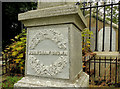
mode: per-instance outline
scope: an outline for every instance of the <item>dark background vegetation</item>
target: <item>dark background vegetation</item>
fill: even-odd
[[[37,5],[37,3],[35,2],[2,2],[2,50],[4,50],[7,45],[11,44],[11,40],[9,40],[15,37],[15,36],[19,34],[22,30],[22,26],[23,26],[21,22],[19,21],[18,20],[18,14],[21,13],[31,10],[32,10],[36,9]]]

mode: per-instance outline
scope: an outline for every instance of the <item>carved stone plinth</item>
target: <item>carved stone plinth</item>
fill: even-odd
[[[29,88],[33,88],[37,87],[39,89],[43,89],[43,87],[49,87],[46,89],[51,89],[51,87],[54,88],[52,87],[57,87],[57,89],[66,89],[68,86],[68,89],[71,87],[75,89],[81,89],[81,87],[89,87],[89,80],[88,82],[89,76],[85,73],[83,71],[83,74],[82,72],[80,76],[82,77],[78,77],[80,78],[75,80],[77,81],[71,82],[69,80],[57,79],[44,78],[34,77],[28,76],[30,77],[25,77],[23,78],[14,85],[15,87],[15,88],[19,89],[26,88],[24,89]]]
[[[43,9],[39,9],[20,14],[19,15],[19,20],[23,22],[27,28],[27,44],[25,71],[25,77],[17,83],[15,84],[15,88],[20,87],[70,87],[88,87],[89,83],[89,76],[82,71],[82,44],[81,31],[86,27],[86,23],[84,18],[80,10],[75,6],[71,4],[67,4],[67,5],[52,7]]]

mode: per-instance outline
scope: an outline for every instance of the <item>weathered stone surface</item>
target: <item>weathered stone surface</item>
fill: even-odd
[[[28,28],[27,45],[27,58],[26,63],[27,61],[26,68],[26,75],[31,75],[49,77],[54,78],[71,79],[71,80],[75,79],[75,78],[80,71],[82,71],[82,60],[77,60],[83,58],[79,55],[82,55],[82,52],[79,50],[82,50],[81,41],[82,43],[81,37],[81,33],[74,25],[70,24],[65,24],[67,25],[56,25],[40,27],[36,27]],[[76,44],[77,43],[79,44]]]
[[[38,4],[38,9],[40,9],[52,7],[63,5],[65,5],[67,3],[63,1],[64,2],[44,2],[40,1]]]
[[[81,30],[87,27],[86,21],[80,10],[77,6],[69,4],[61,6],[60,6],[43,9],[40,9],[34,10],[19,14],[18,16],[18,20],[22,21],[23,22],[25,26],[29,27],[34,26],[40,26],[47,25],[58,24],[73,23],[77,25],[75,26],[79,26],[77,27],[81,29]]]
[[[38,5],[38,9],[48,8],[53,7],[54,7],[67,4],[76,4],[74,3],[78,2],[78,0],[39,0]]]
[[[43,78],[33,77],[31,76],[27,77],[27,76],[23,78],[17,83],[13,86],[18,89],[24,87],[28,88],[35,87],[57,87],[59,89],[60,88],[61,89],[65,89],[67,87],[73,87],[75,89],[79,89],[77,88],[89,86],[89,76],[85,73],[81,73],[80,78],[75,80],[77,81],[73,82],[75,83],[70,82],[67,80],[60,80],[59,78],[59,80],[47,78]]]
[[[69,26],[67,25],[53,25],[55,26],[50,26],[38,27],[28,28],[28,41],[27,46],[28,44],[28,49],[27,60],[28,58],[27,65],[27,75],[31,75],[42,76],[58,78],[64,78],[69,79],[69,46],[68,48],[69,43],[68,38],[68,34]]]
[[[88,87],[89,83],[89,76],[82,71],[82,44],[81,31],[87,26],[84,18],[81,12],[75,5],[68,4],[66,5],[53,7],[41,9],[36,10],[27,12],[22,14],[19,14],[19,20],[23,22],[27,28],[27,47],[26,56],[25,73],[25,77],[13,86],[18,87]]]
[[[117,58],[115,57],[120,58],[120,56],[119,52],[93,52],[96,53],[96,57],[110,57],[108,58],[112,57],[115,58]]]
[[[104,50],[108,52],[109,52],[110,48],[110,27],[105,27],[105,31],[104,44]],[[98,51],[102,51],[103,39],[103,27],[98,33],[98,39],[99,37],[98,42]],[[113,28],[112,30],[112,41],[111,39],[112,43],[112,51],[116,51],[116,32]]]

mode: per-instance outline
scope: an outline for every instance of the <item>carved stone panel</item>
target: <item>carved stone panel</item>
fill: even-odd
[[[69,61],[68,40],[68,25],[53,25],[55,26],[50,26],[36,27],[28,28],[27,45],[27,57],[26,70],[26,75],[32,75],[46,77],[56,78],[60,78],[69,79]]]

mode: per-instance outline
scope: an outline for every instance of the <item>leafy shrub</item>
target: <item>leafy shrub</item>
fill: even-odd
[[[10,74],[13,73],[13,74],[16,73],[24,73],[24,67],[25,59],[25,55],[26,41],[26,30],[24,29],[21,31],[23,32],[18,35],[13,38],[15,39],[10,39],[14,42],[12,44],[8,45],[2,53],[3,55],[3,59],[8,60],[7,63],[8,61],[7,65],[8,63],[7,67],[9,68],[9,72]]]
[[[10,89],[8,88],[13,89],[14,84],[23,77],[13,76],[14,77],[8,76],[7,76],[5,80],[6,80],[6,81],[2,83],[2,89]]]
[[[91,39],[89,38],[93,38],[93,32],[91,30],[90,32],[88,28],[85,28],[82,32],[82,37],[84,41],[82,41],[82,54],[84,55],[89,52],[91,52],[90,47],[91,41],[90,43]]]

